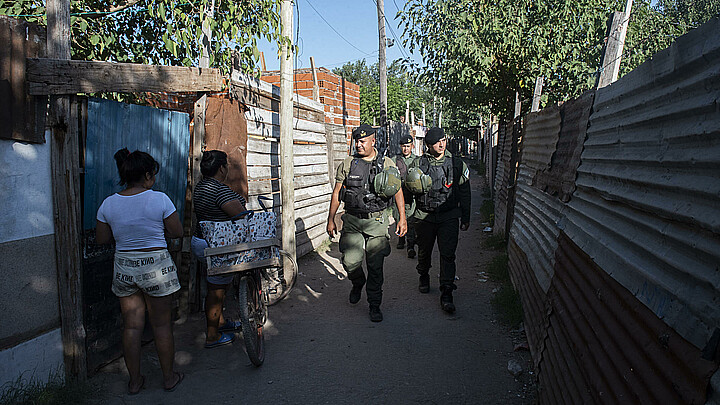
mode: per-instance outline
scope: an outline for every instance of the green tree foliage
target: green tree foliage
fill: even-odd
[[[429,114],[432,107],[432,92],[428,87],[418,83],[413,80],[415,76],[411,74],[400,60],[395,60],[388,68],[388,119],[399,122],[405,115],[406,101],[410,101],[410,109],[416,113],[416,119],[421,119],[420,115],[422,111],[422,103],[426,103],[426,109]],[[334,73],[360,86],[360,116],[361,122],[372,124],[374,117],[379,123],[380,111],[379,80],[379,67],[377,63],[368,67],[364,59],[355,62],[351,62],[333,70]]]
[[[212,33],[210,56],[210,66],[220,68],[225,74],[232,68],[232,52],[238,53],[240,68],[247,72],[253,71],[259,58],[256,39],[263,38],[273,41],[280,41],[279,0],[241,0],[237,1],[203,0],[127,0],[118,2],[105,0],[70,0],[72,37],[72,59],[144,63],[149,64],[197,66],[200,54],[203,23]],[[13,16],[46,26],[45,0],[0,0],[0,14]],[[204,19],[213,4],[214,17]]]
[[[454,106],[489,106],[493,112],[508,115],[514,110],[515,91],[524,99],[531,98],[536,76],[545,77],[544,101],[561,101],[577,96],[594,85],[602,56],[608,16],[611,11],[624,9],[625,0],[411,0],[398,15],[404,27],[405,44],[421,53],[424,65],[414,71]],[[626,72],[635,67],[653,53],[667,46],[672,40],[718,11],[718,0],[661,0],[653,7],[649,0],[635,0],[626,42],[622,70]]]

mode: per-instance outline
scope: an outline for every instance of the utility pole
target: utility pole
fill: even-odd
[[[380,88],[380,126],[384,128],[387,126],[387,78],[386,55],[385,17],[384,14],[384,0],[377,0],[378,27],[379,31],[379,66]]]
[[[295,198],[294,191],[294,162],[293,139],[293,76],[292,37],[293,19],[292,0],[282,0],[281,7],[281,17],[283,42],[280,59],[280,146],[282,221],[282,248],[292,256],[292,260],[296,259],[296,232],[294,209]],[[288,258],[283,258],[283,268],[289,268],[292,264]]]

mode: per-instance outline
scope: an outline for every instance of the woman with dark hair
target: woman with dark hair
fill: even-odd
[[[199,225],[199,221],[227,221],[246,210],[244,198],[233,191],[230,187],[223,183],[226,179],[229,171],[226,153],[218,150],[211,150],[203,153],[200,166],[203,177],[196,186],[193,193],[193,203],[196,219],[195,228],[191,243],[192,250],[200,262],[205,264],[204,249],[208,247]],[[233,279],[233,274],[228,275],[207,276],[207,293],[205,304],[207,330],[205,348],[212,348],[232,343],[235,337],[234,333],[229,333],[241,327],[240,322],[227,319],[223,316],[222,311],[227,287]]]
[[[119,185],[124,185],[125,189],[106,198],[98,209],[96,227],[96,242],[100,244],[109,243],[114,238],[116,245],[112,291],[119,299],[124,325],[122,341],[125,361],[129,374],[128,392],[132,395],[137,394],[144,386],[145,378],[140,371],[141,339],[145,324],[145,312],[147,308],[155,340],[156,348],[163,376],[163,386],[166,391],[173,391],[184,378],[184,374],[173,370],[173,364],[175,351],[172,324],[172,294],[180,289],[176,268],[167,249],[165,234],[171,238],[182,237],[183,229],[178,214],[171,200],[164,193],[151,190],[160,166],[150,154],[140,151],[130,152],[124,148],[114,154],[120,178]]]

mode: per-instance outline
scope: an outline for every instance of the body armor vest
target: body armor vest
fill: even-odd
[[[396,160],[395,158],[396,165],[400,173],[403,186],[402,189],[405,203],[410,204],[413,197],[409,190],[405,186],[406,181],[408,172],[408,168],[402,155],[397,155]]]
[[[449,211],[457,206],[453,184],[455,175],[454,170],[454,158],[450,158],[446,157],[442,165],[431,165],[428,157],[424,155],[420,158],[419,167],[423,173],[429,175],[432,179],[432,185],[430,190],[426,193],[416,197],[417,207],[421,210],[428,213]]]
[[[390,199],[386,199],[381,197],[376,194],[372,186],[375,176],[384,170],[384,158],[379,156],[371,162],[366,161],[361,158],[357,158],[352,159],[350,169],[343,185],[343,195],[341,199],[344,202],[346,211],[351,214],[367,214],[384,210],[390,206]]]

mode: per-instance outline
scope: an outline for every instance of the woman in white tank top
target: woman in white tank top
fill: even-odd
[[[147,309],[155,340],[156,348],[163,376],[163,386],[166,391],[173,391],[185,376],[174,370],[173,365],[175,351],[171,317],[173,304],[172,294],[180,288],[176,268],[167,249],[165,235],[171,238],[183,237],[183,229],[177,211],[166,194],[151,190],[160,165],[149,154],[140,151],[130,152],[125,148],[116,152],[115,157],[120,177],[120,184],[125,185],[125,189],[106,198],[98,210],[96,228],[96,242],[100,244],[109,243],[114,238],[116,245],[112,291],[119,298],[124,327],[122,338],[125,362],[129,373],[128,394],[137,394],[144,386],[145,378],[140,371],[141,338],[144,329],[145,313]]]

